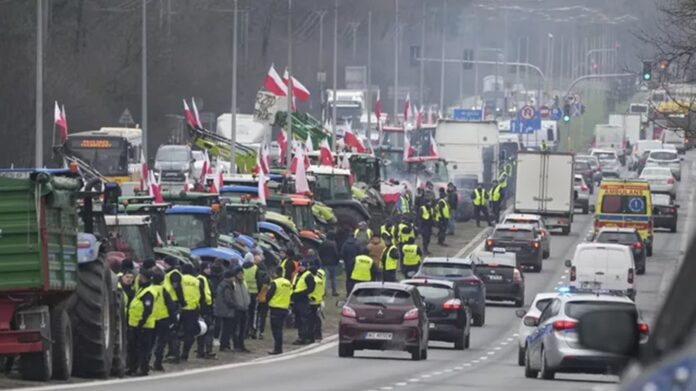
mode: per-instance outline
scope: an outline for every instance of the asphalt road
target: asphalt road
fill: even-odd
[[[412,362],[408,354],[395,352],[359,351],[353,359],[338,359],[335,339],[326,339],[322,345],[312,346],[288,355],[270,359],[266,358],[250,362],[142,378],[121,379],[59,386],[53,385],[50,389],[81,389],[114,391],[140,389],[152,391],[166,391],[185,390],[189,391],[220,390],[228,388],[259,391],[320,390],[523,390],[592,390],[609,388],[618,381],[618,377],[593,375],[560,374],[552,381],[523,378],[523,368],[516,365],[518,320],[512,306],[491,304],[487,309],[487,324],[481,328],[472,328],[471,349],[463,351],[453,351],[451,344],[431,342],[428,361]],[[657,232],[654,247],[654,256],[649,258],[646,275],[638,276],[637,302],[644,319],[650,322],[654,316],[676,270],[690,220],[695,218],[692,209],[694,203],[692,187],[696,180],[696,154],[690,152],[683,164],[683,173],[678,196],[680,207],[679,233]],[[543,271],[539,274],[525,273],[527,304],[539,292],[549,291],[566,280],[567,274],[563,261],[572,257],[576,245],[584,240],[591,226],[591,215],[576,215],[571,234],[567,236],[552,236],[551,257],[544,261]]]

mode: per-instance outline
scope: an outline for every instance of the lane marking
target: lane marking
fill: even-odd
[[[394,384],[397,386],[402,387],[407,385],[407,383],[405,382],[399,382]]]
[[[500,351],[502,348],[500,347],[494,347],[494,350]]]
[[[469,363],[464,363],[463,366],[466,367],[470,367],[473,365]]]
[[[412,378],[407,380],[410,382],[418,382],[421,380],[416,378]]]

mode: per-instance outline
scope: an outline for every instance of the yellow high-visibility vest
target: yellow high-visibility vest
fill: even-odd
[[[420,264],[422,259],[418,252],[418,246],[415,244],[407,244],[402,247],[403,255],[403,262],[404,266],[416,266]]]
[[[363,282],[372,280],[372,273],[373,259],[366,255],[359,255],[355,258],[353,270],[351,274],[351,279]]]
[[[157,296],[155,297],[152,316],[153,316],[155,321],[158,321],[169,317],[169,311],[167,307],[165,302],[164,295],[165,290],[163,285],[152,285],[153,290],[157,293]]]
[[[195,310],[199,308],[200,304],[200,281],[195,277],[191,275],[182,275],[182,288],[186,305],[183,309],[186,310]]]
[[[275,285],[275,291],[268,304],[270,308],[283,309],[287,310],[290,305],[291,297],[293,290],[293,286],[289,280],[281,276],[273,280],[273,282]]]
[[[324,299],[326,286],[325,283],[326,272],[322,269],[318,269],[317,273],[314,277],[316,285],[314,290],[309,296],[310,300],[310,304],[314,305],[318,305],[322,303]]]
[[[171,276],[176,273],[182,276],[182,275],[177,269],[173,269],[168,272],[165,275],[164,283],[164,287],[170,295],[172,299],[175,303],[179,301],[179,299],[173,287],[171,280]]]
[[[396,246],[391,246],[383,251],[387,252],[384,258],[384,263],[382,266],[383,270],[388,271],[397,270],[398,264],[398,258],[394,258],[390,255],[392,249],[396,249]]]
[[[128,324],[132,327],[137,327],[143,315],[145,306],[142,300],[143,296],[147,293],[151,293],[155,302],[157,298],[157,291],[152,286],[148,286],[139,290],[130,304],[128,316]],[[154,329],[155,323],[154,308],[153,311],[144,322],[143,328],[150,329]]]
[[[197,277],[200,282],[200,284],[202,284],[204,291],[204,296],[205,302],[208,306],[212,305],[212,294],[210,286],[207,277],[201,274],[197,276]]]

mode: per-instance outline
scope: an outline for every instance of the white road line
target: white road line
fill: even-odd
[[[501,347],[496,347],[493,349],[498,351],[502,349]]]
[[[432,375],[437,376],[441,375],[443,373],[440,371],[436,371],[432,373]]]
[[[561,279],[565,279],[566,277],[566,275],[561,275]]]
[[[481,356],[480,360],[483,360],[481,361],[486,360],[489,358],[486,356],[482,357]]]
[[[397,386],[402,387],[407,385],[407,383],[405,382],[399,382],[394,384]]]
[[[389,391],[387,390],[391,390],[394,388],[390,386],[387,386],[379,388],[382,390]]]
[[[429,378],[432,376],[428,374],[424,374],[419,377],[424,378]]]
[[[480,363],[480,360],[473,360],[472,363]],[[466,365],[465,363],[464,365]]]
[[[459,371],[463,369],[463,367],[461,366],[456,366],[458,367],[454,367],[454,371],[455,370]]]
[[[454,370],[452,369],[448,369],[450,368],[443,370],[443,373],[450,373]]]
[[[465,367],[469,367],[473,365],[469,363],[468,363],[464,363],[463,366]]]
[[[514,333],[513,336],[513,337],[517,337],[520,335],[518,333]]]
[[[421,380],[417,378],[412,378],[407,380],[409,381],[407,382],[418,382]]]
[[[494,351],[491,351],[487,352],[487,355],[493,355],[496,353]]]
[[[508,342],[504,341],[503,340],[500,344],[500,345],[504,345],[503,346],[508,344]]]

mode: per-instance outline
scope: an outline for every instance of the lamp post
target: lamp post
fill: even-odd
[[[237,102],[237,51],[238,29],[238,0],[234,0],[233,30],[232,49],[232,77],[231,100],[231,110],[230,133],[231,137],[230,152],[230,174],[234,175],[236,172],[236,128]]]

